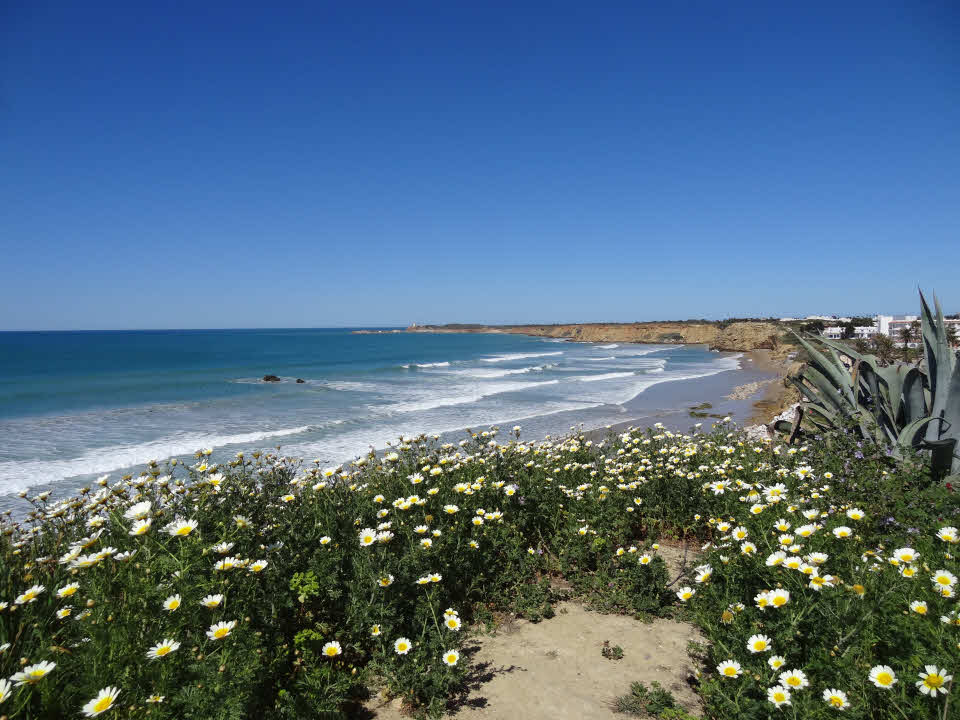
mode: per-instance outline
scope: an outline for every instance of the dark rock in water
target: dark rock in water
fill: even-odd
[[[306,381],[301,378],[297,378],[296,381],[297,384],[304,384],[305,382]]]
[[[275,375],[269,374],[263,377],[263,382],[281,382],[281,378]]]

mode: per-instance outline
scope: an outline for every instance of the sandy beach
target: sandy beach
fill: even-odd
[[[651,387],[624,405],[630,418],[612,426],[609,430],[620,431],[630,426],[643,427],[659,422],[673,431],[686,432],[698,423],[707,428],[721,418],[729,417],[738,424],[743,425],[770,421],[756,405],[765,401],[767,397],[780,398],[782,365],[765,350],[745,352],[739,368],[711,376],[689,380],[679,383],[665,383]],[[600,438],[607,432],[607,427],[590,431],[591,437]],[[753,387],[753,392],[737,393],[738,389]]]

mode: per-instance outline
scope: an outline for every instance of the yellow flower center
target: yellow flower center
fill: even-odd
[[[221,639],[229,634],[230,630],[227,628],[219,628],[214,631],[214,638]]]
[[[97,712],[102,712],[108,709],[112,706],[113,702],[113,697],[108,696],[99,700],[94,704],[93,709]]]
[[[843,699],[836,695],[832,695],[829,700],[830,705],[834,707],[842,707],[844,703]]]
[[[329,656],[335,656],[339,653],[336,647],[331,647],[327,649],[326,654]]]
[[[773,604],[778,607],[782,606],[786,603],[786,599],[782,597],[778,596],[773,598]]]
[[[165,646],[158,648],[156,651],[156,655],[161,656],[168,654],[171,650],[170,646]]]
[[[29,672],[30,677],[35,679],[39,679],[45,677],[46,671],[42,669],[35,669]]]
[[[934,689],[940,688],[943,684],[944,680],[943,676],[937,674],[931,673],[924,679],[924,683],[927,688]]]
[[[800,681],[798,677],[794,676],[791,676],[786,679],[786,683],[792,687],[796,687],[800,685]]]
[[[766,642],[762,641],[756,641],[753,646],[754,650],[760,651],[765,650],[767,646]]]
[[[727,666],[724,670],[724,674],[727,676],[736,676],[737,673],[736,668]]]
[[[877,682],[882,685],[886,686],[890,685],[892,681],[892,677],[890,673],[884,672],[880,672],[876,677]]]
[[[188,526],[180,528],[176,531],[176,535],[181,536],[185,536],[187,535],[191,532],[192,528]]]

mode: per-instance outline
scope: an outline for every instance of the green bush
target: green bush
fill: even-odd
[[[583,436],[533,443],[495,441],[496,432],[474,433],[459,447],[422,437],[334,469],[258,452],[216,468],[199,453],[194,464],[151,465],[147,473],[101,483],[67,501],[38,495],[31,515],[3,525],[0,546],[0,678],[0,711],[11,718],[73,718],[87,711],[114,718],[338,717],[346,714],[376,684],[420,714],[442,715],[450,698],[461,693],[470,658],[463,648],[471,626],[510,611],[535,621],[553,615],[552,579],[562,577],[594,609],[646,616],[680,611],[698,623],[710,641],[700,687],[710,717],[767,717],[776,712],[767,695],[785,669],[801,669],[810,684],[789,698],[798,717],[833,717],[824,690],[846,693],[846,717],[930,717],[944,709],[943,694],[927,695],[915,687],[926,665],[957,670],[958,626],[953,576],[960,573],[953,550],[959,505],[950,487],[931,487],[918,460],[894,467],[882,451],[842,436],[800,448],[752,443],[722,424],[711,434],[679,435],[657,428],[592,442]],[[655,542],[665,535],[708,544],[701,559],[671,588]],[[780,547],[779,519],[791,526],[820,526],[783,549],[788,560],[772,566],[765,560]],[[790,601],[781,608],[758,608],[754,597],[772,590],[790,591]],[[887,690],[870,681],[872,667],[890,665],[899,681]],[[753,634],[767,636],[773,650],[753,653],[746,646]],[[891,562],[900,547],[915,551],[914,562]],[[766,662],[772,654],[784,655],[785,665],[776,672]],[[727,659],[740,665],[730,677],[717,670]],[[913,602],[926,602],[926,614],[910,610]],[[849,538],[834,535],[839,526],[851,527]],[[785,569],[796,558],[805,571]]]

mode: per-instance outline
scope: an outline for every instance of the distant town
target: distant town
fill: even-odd
[[[920,318],[916,315],[878,315],[871,317],[847,317],[811,315],[803,318],[780,318],[780,322],[802,323],[801,328],[809,332],[817,333],[828,339],[861,341],[867,344],[876,341],[879,336],[884,336],[900,347],[913,348],[921,348]],[[951,345],[956,346],[960,332],[960,317],[954,315],[944,318]]]

